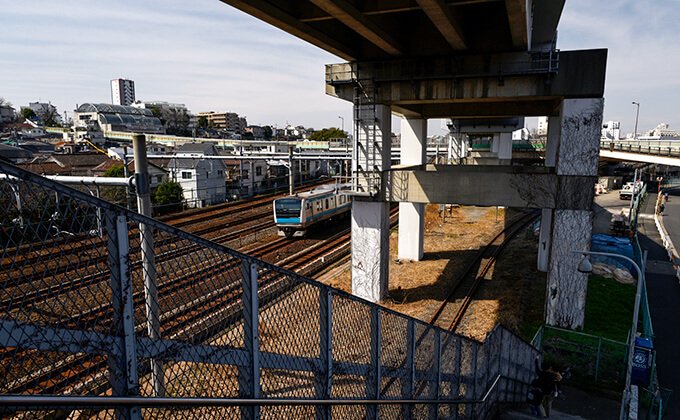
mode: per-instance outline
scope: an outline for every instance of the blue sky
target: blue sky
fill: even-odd
[[[185,103],[192,112],[211,110],[236,112],[247,117],[249,124],[269,124],[281,127],[287,123],[317,128],[342,125],[339,115],[344,118],[345,130],[350,127],[352,105],[324,94],[324,64],[340,62],[338,58],[215,0],[76,1],[72,0],[48,1],[0,0],[0,29],[0,95],[18,107],[34,101],[52,102],[62,114],[66,110],[70,117],[77,103],[110,101],[110,78],[127,78],[135,80],[137,99]],[[639,133],[665,122],[680,130],[680,115],[676,104],[680,96],[680,42],[680,22],[677,18],[680,5],[679,0],[598,1],[568,0],[559,26],[558,47],[563,50],[597,48],[609,48],[605,102],[605,120],[621,120],[623,133],[633,131],[636,110],[631,101],[641,102]],[[443,134],[438,121],[430,124],[430,134]]]

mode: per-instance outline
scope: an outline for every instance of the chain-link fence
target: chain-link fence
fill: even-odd
[[[585,383],[598,383],[599,388],[609,388],[618,392],[622,390],[625,382],[628,351],[628,344],[600,337],[559,328],[546,325],[542,325],[531,343],[545,353],[551,363],[561,370],[569,368],[575,381]]]
[[[0,279],[0,374],[0,414],[5,418],[161,418],[165,419],[282,418],[477,418],[486,417],[498,402],[522,401],[533,372],[532,362],[538,351],[508,331],[498,326],[482,344],[389,310],[84,193],[0,162],[0,240],[2,244]]]

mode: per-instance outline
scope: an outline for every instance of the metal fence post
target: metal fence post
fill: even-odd
[[[321,399],[330,399],[333,373],[332,366],[332,289],[319,288],[319,357],[321,364],[315,383],[315,390],[316,398]],[[331,408],[327,406],[317,406],[316,411],[316,418],[320,420],[323,419],[330,419]]]
[[[441,330],[435,330],[435,345],[434,349],[435,353],[433,357],[436,371],[436,381],[434,393],[434,397],[439,400],[441,392]],[[430,418],[437,420],[438,417],[439,409],[439,404],[434,404],[430,406]]]
[[[145,303],[147,322],[147,330],[150,339],[157,340],[161,339],[159,305],[155,259],[153,229],[145,223],[139,223],[142,266],[142,274],[144,283]],[[146,156],[146,148],[145,135],[135,133],[132,137],[135,162],[135,175],[137,194],[137,203],[139,213],[145,216],[151,217],[152,213],[148,167]],[[154,396],[161,397],[165,396],[164,375],[161,360],[150,359]]]
[[[599,367],[601,352],[602,337],[598,337],[598,349],[596,362],[595,373],[595,380],[597,383],[598,377]]]
[[[255,399],[260,398],[260,374],[259,351],[259,310],[258,287],[258,265],[244,260],[242,264],[243,310],[243,322],[244,344],[245,350],[249,360],[246,367],[239,367],[238,372],[239,392],[242,397],[251,398]],[[260,406],[251,406],[249,407],[241,407],[241,417],[248,420],[259,419],[260,415]]]
[[[110,284],[112,291],[113,323],[119,335],[123,337],[120,348],[114,347],[117,354],[111,354],[108,359],[109,363],[111,388],[115,396],[139,396],[139,384],[136,353],[135,324],[133,301],[133,288],[130,273],[130,264],[127,220],[125,216],[109,211],[106,213],[110,274]],[[126,409],[116,409],[116,417],[120,419],[137,420],[141,419],[139,407],[131,407]]]
[[[415,367],[414,359],[416,341],[415,336],[415,323],[411,318],[407,322],[407,328],[406,351],[404,367],[405,367],[405,374],[402,378],[402,398],[407,399],[414,399]],[[409,404],[404,404],[402,407],[402,418],[405,420],[411,420],[412,418],[413,405]]]
[[[381,320],[379,307],[375,305],[371,305],[371,321],[370,340],[371,346],[370,350],[371,360],[370,364],[371,368],[371,372],[367,373],[366,384],[366,394],[369,399],[380,399],[381,371],[381,357],[380,353],[381,341]],[[368,420],[378,419],[379,410],[377,405],[367,405],[366,410],[366,416]]]

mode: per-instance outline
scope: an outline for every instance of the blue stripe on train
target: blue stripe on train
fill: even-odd
[[[300,218],[279,218],[281,217],[277,218],[277,223],[281,224],[282,223],[294,223],[299,224],[300,222]]]

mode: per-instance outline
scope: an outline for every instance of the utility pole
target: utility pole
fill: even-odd
[[[288,160],[289,166],[289,194],[292,195],[294,194],[294,172],[293,151],[293,146],[289,146],[289,156]]]
[[[148,335],[151,340],[161,340],[158,292],[155,261],[153,229],[145,223],[139,223],[143,276]],[[152,212],[150,193],[150,185],[146,149],[145,135],[135,133],[132,137],[135,162],[135,177],[137,193],[138,210],[143,216],[152,217]],[[164,376],[162,362],[151,358],[152,381],[155,397],[161,397],[165,396]]]
[[[640,107],[640,103],[636,102],[633,101],[632,104],[637,105],[637,108],[635,126],[634,139],[637,140],[638,138],[637,133],[638,127],[639,111]]]

